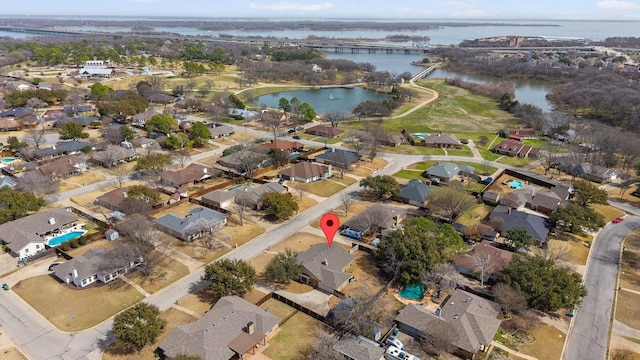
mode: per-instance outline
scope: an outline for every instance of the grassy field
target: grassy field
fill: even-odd
[[[279,301],[274,299],[269,299],[259,307],[283,319],[291,315],[297,311],[295,309]]]
[[[130,279],[140,286],[149,293],[154,293],[183,277],[189,274],[188,268],[183,264],[166,256],[161,255],[158,266],[154,272],[147,276],[138,271],[125,275]]]
[[[483,204],[475,204],[460,217],[459,217],[456,222],[460,223],[466,226],[470,226],[478,223],[489,216],[489,215],[494,208],[490,206]]]
[[[167,323],[164,332],[158,337],[154,343],[146,346],[138,352],[128,352],[121,349],[114,343],[110,345],[102,356],[102,360],[153,360],[157,359],[154,353],[155,350],[174,328],[197,320],[195,317],[182,311],[171,308],[160,314],[160,318],[164,319]]]
[[[379,275],[379,271],[375,261],[372,255],[363,251],[359,251],[355,253],[355,258],[354,260],[347,269],[346,272],[354,276],[355,280],[348,283],[341,291],[348,296],[360,296],[371,297],[381,289],[384,287],[385,283]]]
[[[592,204],[588,206],[590,207],[603,215],[605,219],[605,221],[610,221],[625,214],[623,211],[613,207],[613,206],[608,205]]]
[[[276,334],[268,342],[268,347],[264,350],[263,354],[274,360],[287,360],[295,358],[304,347],[312,343],[317,331],[320,331],[325,327],[310,317],[302,313],[295,313],[287,322],[282,325]]]
[[[1,349],[0,352],[0,357],[4,360],[28,360],[17,348],[13,347],[11,348]]]
[[[420,180],[425,180],[425,178],[421,176],[423,172],[422,170],[401,170],[392,175],[392,176],[403,179],[411,180],[415,179]]]
[[[345,187],[333,179],[339,180],[339,176],[335,176],[329,180],[323,180],[311,183],[309,188],[309,192],[317,196],[324,197],[329,197],[342,190]],[[345,175],[345,179],[347,178]]]
[[[79,290],[63,284],[49,275],[42,275],[20,281],[12,289],[36,310],[62,331],[80,331],[96,325],[143,299],[142,295],[132,287],[120,280],[116,280],[105,285],[92,286],[86,289]]]
[[[539,325],[531,331],[536,340],[533,344],[520,345],[518,348],[519,352],[536,357],[539,359],[560,359],[565,340],[566,340],[566,334],[554,327],[549,325]]]
[[[618,292],[615,318],[625,324],[635,329],[640,329],[640,309],[637,305],[640,301],[640,295],[627,291],[623,290]]]
[[[624,243],[625,250],[623,252],[620,279],[620,285],[624,288],[636,291],[640,291],[640,230],[636,230],[632,232],[625,238]]]

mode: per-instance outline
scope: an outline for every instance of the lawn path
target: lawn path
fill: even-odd
[[[526,360],[538,360],[537,358],[518,352],[502,344],[495,341],[493,341],[489,350],[488,353],[491,353],[491,348],[495,347],[517,356]]]

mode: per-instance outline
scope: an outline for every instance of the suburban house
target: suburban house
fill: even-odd
[[[16,186],[15,179],[10,176],[8,176],[0,175],[0,189],[4,187],[14,188]]]
[[[284,124],[290,124],[290,117],[288,112],[283,112],[268,110],[262,110],[260,114],[256,117],[258,117],[258,121],[267,122],[274,120],[278,120],[280,122]]]
[[[267,153],[272,150],[278,150],[282,151],[293,152],[302,151],[305,145],[297,141],[281,140],[271,140],[270,142],[257,145],[256,150],[263,151],[261,152]]]
[[[214,127],[210,129],[211,138],[216,139],[214,138],[219,138],[228,136],[232,134],[235,132],[234,128],[228,125],[220,125]]]
[[[204,233],[216,231],[224,227],[227,222],[227,215],[223,213],[204,207],[197,207],[190,210],[188,215],[184,217],[171,213],[154,220],[160,230],[179,239],[187,241],[192,241],[203,235]]]
[[[268,192],[286,193],[287,189],[279,183],[266,183],[256,186],[249,186],[251,185],[239,186],[232,190],[216,190],[202,196],[201,201],[206,205],[216,208],[225,208],[232,204],[234,200],[241,197],[247,206],[254,207],[260,207],[261,199],[262,195]]]
[[[441,148],[460,148],[461,146],[460,142],[455,135],[451,134],[434,134],[436,135],[425,136],[420,142],[428,147]]]
[[[0,131],[4,132],[11,131],[17,131],[21,129],[21,125],[20,122],[12,118],[0,118]]]
[[[315,157],[315,161],[319,163],[324,164],[333,165],[342,168],[347,168],[349,167],[361,159],[362,157],[361,155],[355,152],[339,149],[331,148],[324,151],[326,152]]]
[[[276,331],[281,318],[237,296],[228,296],[220,298],[213,307],[201,318],[194,322],[179,326],[172,330],[158,348],[162,359],[173,358],[179,355],[189,356],[209,360],[222,360],[239,359],[252,352],[253,349],[261,345],[266,347],[266,342]]]
[[[104,167],[110,168],[124,162],[130,161],[140,156],[135,151],[126,148],[122,146],[112,145],[107,145],[104,151],[96,151],[91,154],[91,160],[100,165]]]
[[[75,140],[71,140],[57,143],[57,144],[50,147],[37,149],[33,150],[33,157],[40,159],[52,158],[64,155],[74,154],[78,154],[86,149],[93,150],[95,149],[95,145],[93,143]]]
[[[404,209],[402,208],[379,204],[374,204],[361,213],[351,218],[344,222],[343,228],[347,228],[357,232],[362,236],[366,236],[377,232],[384,234],[396,228],[404,219],[406,214]]]
[[[92,116],[88,116],[90,117],[77,117],[71,118],[71,121],[75,123],[79,124],[85,127],[89,125],[94,122],[98,122],[100,121],[98,117]]]
[[[310,162],[304,161],[296,164],[279,172],[280,179],[308,183],[330,178],[332,175],[332,166],[330,165],[326,166]]]
[[[451,181],[455,177],[459,175],[466,176],[473,174],[475,174],[475,170],[472,166],[452,163],[448,162],[445,162],[431,167],[423,172],[422,176],[431,179],[438,179],[438,181],[447,182]]]
[[[195,163],[191,163],[185,168],[174,171],[165,171],[161,173],[161,180],[163,184],[179,188],[184,185],[189,185],[204,182],[212,178],[216,177],[221,173],[219,170],[203,165]]]
[[[128,191],[134,186],[125,186],[127,187],[118,188],[108,192],[96,198],[95,203],[100,206],[104,207],[110,210],[115,211],[126,214],[136,210],[137,207],[131,204],[132,199],[128,197]],[[158,203],[150,203],[148,204],[151,208],[157,205],[163,200],[158,200]],[[143,201],[142,199],[137,201]]]
[[[65,233],[69,230],[80,226],[80,218],[75,214],[67,209],[59,208],[54,208],[17,219],[0,225],[0,241],[8,246],[12,254],[20,260],[27,259],[32,256],[45,249],[45,244],[47,244],[48,237]]]
[[[121,275],[138,266],[144,261],[140,256],[136,256],[128,245],[121,245],[120,247],[109,250],[102,248],[96,248],[90,249],[82,255],[60,264],[54,268],[54,273],[56,277],[66,284],[71,284],[82,288],[98,281],[103,283],[107,283],[116,279]]]
[[[469,252],[455,257],[452,262],[457,271],[463,274],[468,275],[473,274],[480,275],[480,270],[477,261],[473,258],[482,260],[487,262],[484,265],[485,281],[488,279],[498,280],[500,278],[502,269],[508,265],[511,261],[514,253],[506,250],[501,249],[495,246],[493,242],[487,240],[483,240],[478,244]]]
[[[132,125],[140,127],[143,127],[148,120],[155,115],[163,114],[155,109],[151,109],[144,112],[131,116],[131,121]]]
[[[0,117],[7,117],[18,118],[28,114],[30,114],[34,112],[34,110],[26,107],[16,107],[0,112]]]
[[[71,176],[80,175],[84,170],[86,172],[87,164],[85,159],[76,155],[68,155],[53,160],[41,166],[39,170],[42,174],[56,181]]]
[[[497,303],[458,289],[442,303],[435,313],[417,304],[408,304],[395,320],[400,330],[417,338],[432,334],[452,331],[458,335],[452,340],[450,352],[463,358],[473,359],[478,352],[486,352],[489,348],[497,331],[500,326],[501,322],[497,317],[501,308]]]
[[[345,359],[356,360],[381,360],[383,357],[385,352],[385,348],[380,346],[377,342],[368,339],[362,336],[357,337],[347,332],[333,347],[333,350],[341,354]]]
[[[424,182],[416,179],[412,179],[406,184],[400,184],[400,195],[398,196],[398,200],[404,203],[420,207],[424,206],[430,191],[430,185],[428,185]]]
[[[566,202],[566,199],[561,198],[557,193],[548,189],[537,190],[535,187],[531,186],[525,188],[514,190],[514,193],[517,199],[526,207],[547,215],[558,209],[560,205]]]
[[[517,137],[521,139],[531,139],[536,138],[536,130],[533,128],[508,128],[506,133],[507,137],[511,138],[512,136]]]
[[[328,138],[335,138],[343,135],[344,131],[333,127],[322,125],[316,125],[305,129],[305,133],[317,136]]]
[[[402,136],[397,135],[393,135],[389,133],[385,132],[381,132],[377,134],[376,135],[376,140],[381,144],[385,146],[395,147],[400,146],[403,142],[404,140]]]
[[[330,248],[324,243],[319,243],[311,246],[308,250],[298,253],[298,259],[302,268],[301,282],[306,283],[327,293],[332,294],[336,291],[340,291],[345,284],[353,278],[353,276],[345,272],[346,269],[354,259],[354,256],[340,245],[336,244]]]
[[[572,172],[578,176],[586,180],[600,183],[607,182],[611,182],[615,181],[620,177],[620,173],[613,169],[601,166],[588,162],[581,162],[580,164],[576,165]]]
[[[85,62],[85,66],[78,71],[78,75],[82,77],[87,77],[89,78],[94,77],[105,78],[109,78],[115,74],[115,72],[112,68],[108,68],[103,61],[99,60],[94,60]]]
[[[503,205],[499,205],[490,213],[490,220],[497,219],[501,219],[504,223],[504,230],[507,231],[517,227],[524,227],[538,244],[543,244],[546,240],[549,230],[549,226],[548,219],[544,217],[526,212],[511,209],[511,208]]]
[[[220,158],[217,162],[221,165],[238,172],[244,172],[247,167],[247,162],[259,162],[258,167],[262,166],[267,159],[266,155],[261,153],[249,150],[242,150]]]
[[[514,157],[519,157],[523,158],[528,157],[537,157],[541,149],[526,145],[519,141],[514,139],[507,139],[504,140],[493,148],[493,152],[500,154],[509,156]]]
[[[73,116],[88,115],[94,113],[94,107],[91,105],[74,105],[70,106],[65,106],[62,111],[66,114]]]

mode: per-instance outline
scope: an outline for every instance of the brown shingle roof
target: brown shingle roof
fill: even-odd
[[[313,134],[321,136],[334,137],[341,135],[345,132],[344,131],[339,129],[322,125],[317,125],[307,128],[305,131],[305,133]]]
[[[174,171],[166,171],[161,174],[162,182],[168,184],[178,187],[182,185],[211,178],[217,175],[220,171],[197,163],[192,163],[186,167],[186,168]]]
[[[243,355],[260,341],[282,320],[277,316],[258,307],[237,296],[228,296],[222,298],[206,313],[204,317],[195,322],[179,326],[173,330],[159,346],[165,356],[172,357],[179,355],[197,356],[204,360],[228,360],[237,354]],[[251,335],[246,332],[249,321],[255,326],[255,332]]]
[[[452,263],[459,269],[465,269],[472,272],[479,272],[475,263],[474,262],[473,257],[484,259],[490,259],[486,271],[487,275],[494,276],[500,274],[501,270],[511,262],[513,256],[512,252],[500,249],[492,245],[490,241],[484,240],[477,244],[471,252],[455,257]]]
[[[300,149],[304,147],[304,144],[296,141],[280,140],[276,140],[269,143],[265,143],[258,145],[258,148],[267,149],[292,150],[296,149]]]
[[[304,161],[296,164],[289,168],[282,170],[278,175],[285,176],[292,178],[297,177],[299,178],[310,179],[317,176],[320,176],[328,172],[328,167],[314,163]]]

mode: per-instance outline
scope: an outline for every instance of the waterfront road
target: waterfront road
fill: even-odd
[[[621,244],[625,236],[633,230],[640,227],[640,216],[627,216],[623,222],[616,224],[610,223],[602,229],[594,241],[592,246],[584,279],[584,284],[588,293],[579,309],[575,313],[575,317],[569,333],[563,359],[568,360],[599,359],[608,359],[607,349],[611,319],[611,313],[614,299]]]

